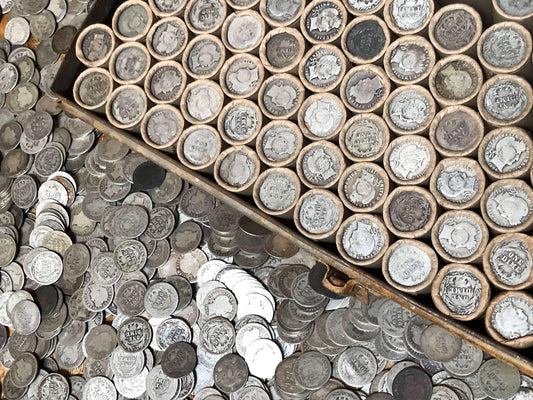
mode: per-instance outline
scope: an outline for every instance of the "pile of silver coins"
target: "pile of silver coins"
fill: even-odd
[[[88,26],[80,34],[72,50],[86,67],[73,84],[73,99],[89,113],[98,113],[117,128],[117,134],[138,133],[149,147],[176,155],[183,166],[212,175],[214,185],[252,198],[259,210],[280,218],[292,218],[299,233],[315,241],[334,242],[341,257],[359,267],[380,269],[382,278],[397,289],[413,295],[431,294],[434,306],[442,313],[463,322],[483,318],[488,333],[497,341],[518,349],[532,345],[533,298],[525,291],[533,285],[533,241],[527,234],[533,226],[532,141],[526,130],[532,121],[533,91],[527,79],[533,77],[531,25],[533,10],[509,0],[476,1],[390,0],[315,0],[311,2],[275,0],[193,0],[189,1],[131,0],[122,3],[108,15],[109,25],[100,23]],[[215,234],[212,241],[229,252],[236,246],[227,236]],[[508,324],[517,314],[527,315],[516,329]]]

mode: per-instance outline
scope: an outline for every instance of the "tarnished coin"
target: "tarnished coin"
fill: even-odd
[[[237,188],[247,185],[250,181],[256,177],[256,173],[258,166],[255,160],[250,155],[250,154],[236,147],[234,150],[228,153],[221,159],[218,173],[221,179],[228,185]]]
[[[27,300],[22,300],[13,308],[11,312],[11,316],[13,327],[16,331],[22,335],[28,335],[35,332],[38,328],[40,323],[41,315],[40,311],[38,307],[33,301]]]
[[[248,367],[244,359],[240,356],[236,354],[227,354],[218,360],[213,371],[214,383],[216,387],[225,393],[235,393],[246,384],[248,377]]]
[[[200,335],[200,343],[209,353],[217,355],[224,354],[232,348],[235,340],[235,331],[233,326],[230,321],[222,317],[214,317],[214,318],[207,320],[201,328]]]
[[[152,339],[152,329],[149,323],[141,317],[133,317],[125,320],[120,326],[116,335],[118,338],[118,343],[126,352],[133,353],[140,352],[147,348]]]
[[[223,53],[224,49],[219,41],[215,40],[210,36],[208,36],[191,43],[187,59],[187,65],[190,71],[197,75],[204,76],[212,75],[219,67],[223,59]]]
[[[119,90],[112,93],[107,107],[109,107],[113,118],[120,124],[127,126],[140,122],[144,114],[144,111],[146,107],[146,98],[144,94],[130,86],[130,87],[122,86]]]
[[[387,38],[383,29],[377,19],[365,19],[352,25],[346,35],[346,41],[344,43],[349,54],[358,59],[365,61],[375,59],[379,54],[383,52],[387,44]]]
[[[430,54],[427,47],[422,46],[416,43],[405,43],[397,46],[391,51],[390,60],[390,66],[393,73],[398,79],[406,82],[413,81],[421,77],[427,71],[430,64]]]
[[[123,83],[137,81],[143,77],[147,72],[150,66],[150,61],[148,57],[148,53],[142,45],[138,46],[133,46],[129,44],[124,44],[115,50],[114,57],[114,64],[111,69],[122,82]]]
[[[412,232],[423,228],[429,221],[433,212],[430,203],[427,198],[420,193],[412,191],[404,191],[392,196],[389,208],[389,212],[391,221],[397,231],[406,232]]]
[[[297,382],[303,387],[309,390],[315,390],[319,389],[328,382],[331,376],[331,372],[332,370],[330,360],[324,355],[317,351],[306,351],[299,356],[294,365],[294,375]]]
[[[82,32],[83,38],[80,45],[82,53],[84,58],[91,63],[99,63],[108,58],[113,49],[114,40],[109,31],[100,27],[90,26],[86,31]]]
[[[478,370],[483,361],[483,351],[477,347],[467,342],[463,341],[460,353],[453,359],[443,364],[445,369],[452,374],[459,377],[463,376],[467,376]]]
[[[223,100],[220,93],[215,89],[214,85],[200,84],[188,91],[185,103],[187,112],[190,116],[193,119],[197,122],[203,122],[214,118],[218,113],[222,105]]]
[[[438,145],[448,151],[455,152],[463,152],[466,150],[472,149],[475,144],[483,135],[476,120],[471,113],[466,112],[462,110],[458,110],[444,115],[438,124],[435,131],[435,135]]]
[[[149,371],[146,377],[146,392],[150,398],[164,400],[170,400],[174,398],[178,390],[179,384],[179,380],[170,377],[165,374],[162,369],[162,365],[157,365]]]
[[[164,65],[156,64],[150,71],[145,86],[151,95],[157,100],[161,102],[168,102],[178,98],[178,97],[183,90],[186,77],[183,70],[174,65]],[[157,140],[153,141],[157,144]]]
[[[520,2],[515,1],[511,0],[497,0],[496,3],[505,14],[515,17],[523,17],[532,13],[533,13],[533,5],[530,1]]]
[[[493,30],[487,35],[482,43],[482,55],[484,60],[489,64],[495,67],[502,68],[509,68],[520,64],[526,56],[526,49],[527,45],[525,39],[519,31],[510,26],[508,27],[503,26]]]
[[[163,371],[168,377],[175,378],[181,378],[187,375],[193,371],[196,365],[196,351],[189,343],[183,342],[178,342],[170,345],[164,352],[161,359],[161,366]]]
[[[444,99],[454,101],[461,101],[469,98],[474,95],[478,87],[479,77],[473,62],[468,62],[464,60],[457,60],[453,59],[446,62],[439,63],[440,67],[435,74],[434,79],[435,88],[438,94]]]
[[[301,23],[302,27],[310,38],[315,42],[328,42],[334,40],[341,32],[343,28],[343,24],[346,19],[346,11],[343,6],[342,10],[337,3],[326,1],[322,1],[312,6],[310,9],[306,10],[306,14]]]
[[[92,72],[87,72],[81,79],[78,89],[78,96],[82,103],[90,107],[94,107],[103,103],[106,102],[112,90],[112,82],[108,76],[102,72],[97,70],[92,70]]]
[[[476,32],[476,21],[473,15],[465,9],[455,9],[444,12],[436,22],[433,33],[436,41],[440,46],[449,51],[456,51],[470,44],[474,39]]]
[[[344,141],[344,145],[351,158],[362,159],[374,159],[379,154],[383,152],[386,145],[384,129],[373,119],[367,118],[359,118],[357,119],[350,119],[345,126],[346,131]]]
[[[51,373],[43,378],[38,387],[37,392],[39,399],[48,400],[63,398],[67,398],[70,392],[69,385],[67,379],[58,373]]]
[[[64,25],[57,30],[54,35],[52,39],[52,48],[56,53],[61,54],[66,54],[70,48],[76,35],[78,31],[75,26],[69,25]]]
[[[135,316],[143,312],[144,308],[144,295],[146,291],[146,286],[142,283],[134,280],[130,280],[122,284],[117,290],[115,301],[118,310],[123,314],[127,316]]]
[[[300,48],[300,44],[296,36],[288,32],[284,32],[280,31],[269,38],[265,46],[266,57],[271,65],[276,68],[281,69],[285,68],[295,62],[298,56]]]
[[[480,368],[478,375],[479,382],[482,390],[484,392],[493,399],[506,399],[510,398],[516,394],[520,385],[520,375],[519,370],[515,367],[493,358],[485,362]]]
[[[371,208],[383,199],[385,192],[385,181],[376,166],[370,164],[367,166],[362,166],[358,168],[354,168],[346,177],[342,185],[342,189],[345,197],[354,207],[361,208]]]
[[[395,176],[399,179],[405,181],[415,180],[425,175],[431,163],[431,156],[428,143],[412,140],[414,141],[400,141],[391,145],[393,146],[389,156],[388,163]]]
[[[504,79],[491,84],[488,88],[482,101],[483,106],[490,116],[498,120],[507,121],[511,121],[520,116],[526,109],[529,103],[526,89],[517,81]]]
[[[392,390],[394,397],[400,400],[405,400],[413,398],[420,399],[424,399],[428,400],[433,398],[432,395],[433,388],[431,378],[421,368],[415,367],[408,367],[399,372],[392,383]]]
[[[285,210],[291,206],[297,199],[297,186],[293,179],[287,174],[280,172],[278,173],[272,173],[267,175],[263,180],[258,190],[258,194],[262,204],[269,210],[277,212]]]
[[[155,334],[155,338],[156,342],[161,349],[165,350],[171,345],[175,343],[182,342],[190,342],[192,338],[192,334],[191,329],[187,323],[183,320],[179,318],[171,318],[164,321],[158,326]]]
[[[450,361],[460,353],[462,344],[462,340],[434,323],[425,329],[424,330],[421,337],[421,349],[428,358],[435,361],[444,362]]]
[[[10,63],[5,63],[0,66],[0,77],[1,81],[0,86],[0,93],[4,93],[4,94],[8,93],[13,90],[19,81],[19,71],[15,65]]]
[[[84,340],[84,346],[88,356],[89,357],[96,360],[101,360],[109,356],[117,346],[117,333],[114,328],[109,325],[98,325],[88,332]]]
[[[176,310],[179,300],[179,296],[174,286],[169,283],[163,282],[157,282],[150,285],[147,290],[144,299],[145,310],[153,317],[168,317]]]
[[[131,40],[146,32],[149,28],[149,24],[151,23],[151,14],[149,14],[149,8],[140,4],[135,4],[135,3],[120,8],[115,16],[116,20],[116,29],[118,34],[122,36],[126,40]]]
[[[261,143],[261,150],[267,160],[273,163],[282,163],[295,155],[299,150],[298,137],[296,132],[297,126],[273,124],[265,128]]]

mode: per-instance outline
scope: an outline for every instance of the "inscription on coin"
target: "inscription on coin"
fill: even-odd
[[[385,183],[382,176],[374,169],[369,167],[364,167],[355,170],[349,174],[344,182],[343,189],[346,198],[355,206],[359,208],[364,208],[371,207],[383,198]]]
[[[437,180],[437,189],[442,196],[446,198],[446,200],[459,204],[463,204],[471,201],[478,192],[479,188],[479,180],[477,176],[476,171],[469,167],[464,165],[451,165],[444,168],[439,174]]]
[[[476,142],[482,134],[479,129],[477,124],[472,115],[463,111],[455,111],[444,116],[440,121],[436,129],[435,134],[438,144],[446,150],[460,152],[464,151],[473,147]]]
[[[214,70],[218,67],[222,58],[222,50],[218,42],[213,40],[210,37],[205,39],[201,39],[194,43],[188,55],[187,64],[189,68],[194,74],[201,75],[207,75],[212,74]]]
[[[338,35],[342,27],[343,12],[336,3],[325,1],[317,4],[309,11],[305,18],[305,28],[309,36],[314,40],[323,42],[328,41]]]
[[[341,163],[336,153],[328,147],[324,146],[316,146],[306,150],[302,158],[301,166],[305,179],[314,186],[325,186],[337,179],[341,168]]]
[[[493,137],[487,144],[484,155],[485,160],[488,166],[494,171],[501,174],[519,170],[527,164],[531,156],[529,147],[525,141],[521,136],[508,132],[504,132]]]
[[[233,61],[227,71],[225,81],[227,89],[232,93],[236,95],[245,95],[255,90],[260,83],[260,73],[258,65],[251,59],[247,58],[243,58]]]
[[[193,4],[189,12],[189,20],[191,24],[196,30],[206,32],[214,29],[222,24],[224,16],[224,7],[221,1],[217,0],[196,0]]]
[[[491,116],[496,119],[507,121],[513,120],[521,115],[527,107],[528,99],[526,90],[517,82],[509,80],[501,80],[490,86],[487,91],[483,100],[484,107]]]
[[[490,268],[500,282],[510,286],[520,285],[528,280],[531,274],[533,266],[533,261],[530,249],[525,241],[519,237],[504,239],[495,245],[492,249],[489,255]]]
[[[191,117],[198,121],[204,121],[213,117],[221,105],[223,99],[221,97],[218,91],[213,87],[206,85],[200,85],[190,90],[189,94],[186,100],[187,110]]]
[[[280,68],[285,68],[295,61],[298,55],[300,45],[296,37],[286,32],[281,32],[271,37],[266,44],[266,56],[269,62],[273,67]],[[286,2],[290,4],[290,1]]]
[[[411,232],[421,229],[429,222],[432,212],[430,203],[422,194],[412,191],[404,191],[397,194],[393,197],[389,207],[390,218],[392,223],[397,230],[403,232]]]
[[[348,151],[355,157],[364,159],[373,157],[381,152],[385,145],[384,133],[381,127],[374,120],[362,118],[352,122],[347,130],[345,138],[345,145]]]
[[[482,290],[481,281],[471,272],[465,269],[460,268],[456,268],[446,274],[443,279],[439,288],[439,296],[445,304],[453,313],[466,316],[472,314],[478,309],[480,302]]]
[[[482,45],[482,54],[485,61],[495,67],[504,68],[509,68],[519,64],[523,61],[526,55],[527,44],[521,33],[511,27],[503,27],[491,31],[485,39]]]
[[[235,187],[240,187],[246,185],[255,175],[257,166],[253,159],[248,156],[245,152],[239,150],[232,152],[225,157],[220,164],[219,173],[222,179],[229,185]]]
[[[236,141],[243,141],[249,138],[250,135],[257,131],[258,117],[256,109],[248,105],[238,105],[229,111],[226,115],[224,121],[224,131],[227,136]]]
[[[306,80],[315,86],[324,88],[333,85],[337,80],[341,78],[342,67],[342,63],[339,57],[335,52],[328,48],[317,49],[306,61],[304,65],[304,75]]]
[[[296,199],[296,185],[290,177],[282,173],[272,173],[265,178],[259,188],[259,197],[263,205],[270,210],[275,211],[282,211],[288,208]]]
[[[185,43],[187,34],[184,26],[176,21],[166,21],[168,22],[161,23],[155,30],[152,37],[152,42],[151,44],[156,53],[164,57],[169,57],[179,52],[183,47]]]
[[[338,208],[334,201],[330,197],[323,194],[312,194],[303,201],[299,213],[299,221],[303,228],[308,232],[314,234],[322,234],[331,231],[337,223],[340,216]]]
[[[393,281],[403,286],[410,287],[418,285],[424,282],[427,278],[431,270],[432,263],[430,257],[418,247],[406,244],[403,244],[394,249],[388,260],[388,272]]]
[[[113,117],[121,124],[128,125],[133,123],[141,119],[143,115],[143,111],[146,104],[145,100],[137,90],[126,88],[128,89],[121,90],[111,101],[111,108]]]
[[[263,153],[267,159],[273,162],[281,162],[293,156],[297,150],[298,143],[296,134],[289,126],[283,125],[274,125],[264,133],[261,145]]]
[[[146,72],[149,65],[149,61],[145,52],[141,48],[132,46],[123,48],[118,54],[115,60],[115,64],[114,68],[117,75],[121,80],[128,81],[133,81],[138,79]]]
[[[211,130],[203,128],[197,128],[189,133],[183,143],[183,154],[187,161],[194,165],[200,166],[205,165],[212,161],[216,155],[219,142],[218,137]]]
[[[431,8],[428,0],[394,0],[391,5],[391,14],[398,28],[405,31],[415,30],[424,25],[430,16],[430,10]]]
[[[146,122],[146,132],[151,141],[159,145],[166,145],[176,138],[178,134],[183,127],[179,118],[175,111],[168,109],[160,109],[151,113],[151,114]]]
[[[498,6],[507,14],[516,17],[520,17],[528,15],[533,13],[533,1],[529,0],[497,0]]]
[[[78,95],[83,103],[89,106],[96,106],[104,103],[111,92],[112,89],[110,79],[104,74],[98,71],[94,71],[86,75],[81,82],[78,89]]]
[[[152,96],[161,101],[170,101],[176,98],[176,96],[181,90],[184,80],[181,72],[177,68],[170,66],[163,66],[158,68],[150,79],[150,84],[149,89]]]
[[[269,113],[275,116],[280,117],[290,114],[299,104],[300,89],[296,84],[290,80],[281,78],[283,79],[275,79],[268,83],[265,88],[263,97],[262,99],[265,107]]]
[[[438,239],[440,244],[446,252],[453,257],[458,258],[467,258],[474,254],[478,249],[482,241],[483,236],[481,228],[475,220],[466,216],[460,216],[456,215],[446,219],[439,228],[438,233]]]
[[[476,22],[471,12],[461,9],[444,12],[437,22],[434,29],[434,35],[437,42],[444,48],[452,51],[461,49],[471,43],[476,33]]]
[[[438,92],[443,98],[451,100],[459,100],[464,99],[472,95],[476,89],[478,84],[478,76],[472,64],[461,60],[457,60],[445,64],[442,68],[440,68],[435,77],[435,86]]]

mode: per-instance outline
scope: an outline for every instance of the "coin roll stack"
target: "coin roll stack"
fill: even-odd
[[[129,0],[114,12],[112,26],[91,25],[82,32],[76,48],[80,61],[90,68],[79,77],[75,92],[76,101],[91,112],[104,112],[115,127],[139,133],[150,147],[172,153],[188,168],[208,173],[219,187],[252,199],[260,210],[277,218],[292,218],[299,232],[312,240],[334,242],[340,255],[354,266],[381,269],[385,281],[409,294],[432,293],[435,308],[460,320],[482,318],[486,309],[493,313],[501,308],[488,303],[495,288],[520,292],[533,280],[533,256],[528,242],[521,237],[533,227],[533,195],[530,173],[533,162],[532,143],[527,130],[532,120],[533,92],[528,80],[532,75],[532,39],[528,28],[533,11],[507,0],[494,0],[489,5],[474,1],[463,2],[422,0],[407,2],[399,0],[367,1],[314,0],[307,2],[196,0],[167,9],[158,2]],[[127,15],[136,16],[140,24],[132,28],[124,22]],[[487,331],[502,341],[489,317]],[[533,305],[527,296],[519,299],[533,314]],[[99,83],[101,96],[86,94]],[[474,309],[460,302],[476,302]]]

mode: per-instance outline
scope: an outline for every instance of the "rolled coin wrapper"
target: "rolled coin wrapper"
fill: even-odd
[[[73,93],[74,98],[77,104],[86,109],[98,113],[105,113],[105,105],[115,87],[115,84],[110,73],[106,70],[102,68],[89,68],[81,73],[76,80],[74,84]]]
[[[485,326],[490,336],[497,341],[507,346],[520,349],[530,347],[533,343],[533,336],[531,333],[531,327],[530,316],[533,311],[533,297],[525,292],[521,291],[507,291],[499,294],[493,298],[487,308],[485,316]]]
[[[187,0],[181,0],[175,1],[170,3],[159,0],[148,0],[148,3],[153,12],[157,17],[162,18],[177,16],[183,14],[184,9],[187,4]]]
[[[428,90],[418,85],[410,85],[400,87],[394,90],[386,100],[384,104],[383,116],[389,127],[392,131],[399,135],[418,134],[423,134],[427,132],[436,112],[436,104],[434,98]]]
[[[523,26],[517,22],[505,21],[489,27],[482,33],[477,45],[477,53],[478,59],[487,77],[491,77],[497,74],[515,74],[530,78],[533,74],[533,66],[531,58],[532,52],[532,40],[531,33]],[[513,46],[509,46],[510,42]]]
[[[359,65],[349,70],[344,77],[341,84],[340,91],[341,97],[346,107],[351,111],[355,113],[380,113],[386,101],[390,94],[391,88],[390,81],[381,67],[373,65]]]
[[[346,119],[346,110],[340,98],[330,93],[324,93],[322,94],[316,94],[309,97],[304,101],[298,113],[298,124],[302,130],[303,134],[310,140],[335,140],[344,126]]]
[[[165,104],[166,105],[157,105],[148,110],[142,121],[141,128],[141,133],[143,140],[153,148],[169,153],[175,153],[176,149],[176,144],[184,128],[185,122],[180,111],[173,106]]]
[[[346,72],[347,65],[345,56],[339,48],[333,45],[326,44],[314,45],[305,55],[300,62],[298,71],[301,82],[310,90],[317,93],[324,92],[337,92],[343,78]]]
[[[150,29],[147,35],[146,45],[151,55],[156,59],[161,61],[168,60],[180,60],[181,55],[187,45],[189,39],[187,27],[183,20],[177,17],[169,17],[157,21]]]
[[[439,255],[448,262],[457,263],[479,263],[489,240],[489,231],[483,219],[475,212],[468,210],[455,210],[446,212],[439,217],[432,229],[431,236],[433,246]]]
[[[116,48],[113,52],[110,59],[110,72],[113,78],[118,84],[125,85],[135,84],[136,85],[143,85],[146,76],[151,66],[152,58],[147,49],[142,43],[132,42],[126,42]]]
[[[341,42],[342,49],[349,61],[355,64],[381,64],[384,55],[391,41],[390,31],[384,21],[380,18],[374,15],[369,15],[356,18],[347,25],[342,35]]]
[[[294,123],[290,121],[278,120],[274,120],[264,126],[257,137],[256,142],[256,147],[258,155],[262,162],[270,167],[287,167],[295,165],[298,156],[303,146],[303,136],[299,127]]]
[[[346,26],[348,14],[346,9],[341,1],[337,0],[314,0],[305,7],[300,20],[300,30],[308,41],[313,44],[335,43],[339,41],[342,34]]]
[[[260,4],[259,8],[261,14],[267,23],[273,28],[284,27],[299,27],[299,21],[306,4],[305,0],[296,0],[288,3],[284,0],[260,0]]]
[[[427,36],[428,25],[435,11],[435,5],[433,0],[418,0],[407,3],[401,0],[389,0],[383,10],[384,20],[391,31],[398,35],[410,35],[419,34],[423,36]]]
[[[431,92],[441,107],[456,105],[474,105],[478,93],[483,83],[483,75],[482,70],[478,63],[469,56],[461,55],[453,55],[442,59],[436,63],[429,77],[429,85]]]
[[[109,122],[117,128],[139,133],[141,126],[141,122],[148,108],[148,100],[143,90],[139,87],[135,85],[123,85],[114,90],[111,94],[106,106],[106,115]]]
[[[213,81],[204,79],[194,81],[187,86],[181,98],[180,104],[180,108],[186,120],[193,124],[200,124],[213,123],[219,114],[223,107],[224,97],[223,93],[219,85]]]
[[[416,35],[403,36],[394,41],[386,50],[383,65],[388,76],[396,85],[410,85],[417,84],[427,86],[428,78],[436,62],[436,56],[434,48],[426,38]]]
[[[225,20],[222,29],[222,40],[227,49],[233,53],[247,53],[258,54],[260,45],[266,30],[266,25],[264,20],[258,12],[251,10],[238,11],[229,15]]]
[[[339,228],[336,237],[336,245],[341,256],[351,263],[361,267],[372,268],[381,266],[381,259],[385,253],[389,245],[389,235],[388,231],[380,218],[370,214],[355,214],[345,220]]]
[[[533,164],[533,142],[525,129],[510,126],[496,129],[488,132],[479,146],[478,155],[478,159],[480,164],[483,169],[492,180],[501,179],[519,178],[524,179],[529,177],[529,173]]]
[[[466,54],[474,57],[476,51],[476,45],[482,32],[482,20],[480,15],[473,7],[463,4],[453,4],[441,8],[435,13],[430,22],[428,30],[430,39],[437,52],[443,56],[455,54]]]
[[[485,129],[482,118],[477,112],[465,106],[451,106],[445,108],[437,113],[430,126],[429,137],[435,148],[442,156],[447,157],[472,156],[476,151],[483,138]]]
[[[406,135],[395,139],[390,143],[384,155],[383,164],[391,180],[400,185],[420,185],[428,182],[437,162],[437,155],[430,141],[422,136]]]
[[[149,30],[153,23],[153,15],[152,10],[146,2],[138,0],[130,0],[123,3],[118,7],[113,16],[111,26],[117,38],[124,42],[130,41],[134,42],[144,42]]]
[[[219,33],[222,27],[223,23],[227,16],[227,5],[225,1],[221,0],[217,0],[206,2],[202,0],[193,0],[188,2],[184,13],[185,21],[191,32],[197,35],[206,34],[215,34]]]
[[[84,29],[79,35],[76,41],[76,46],[75,50],[77,58],[85,65],[90,68],[93,67],[107,67],[112,53],[118,44],[116,37],[111,28],[103,24],[93,24]]]
[[[528,235],[521,233],[511,233],[497,236],[488,243],[486,250],[483,254],[483,269],[490,282],[499,289],[506,290],[522,290],[530,288],[533,284],[533,239]]]
[[[433,282],[431,290],[431,295],[434,303],[438,310],[444,314],[460,321],[469,321],[480,318],[483,316],[490,300],[491,291],[489,283],[484,274],[476,267],[466,264],[448,264],[439,271]]]
[[[218,118],[217,126],[223,140],[230,145],[236,145],[255,144],[255,140],[257,136],[262,128],[263,120],[263,116],[258,106],[253,101],[241,99],[242,100],[235,100],[227,104],[222,110]]]
[[[437,205],[436,201],[429,191],[417,186],[403,186],[393,190],[387,198],[384,204],[383,213],[384,222],[388,229],[395,235],[401,238],[411,239],[425,237],[429,236],[430,231],[434,224],[437,217]]]
[[[336,145],[328,141],[315,141],[303,148],[298,157],[296,164],[297,172],[303,184],[310,188],[335,188],[346,166],[346,162],[342,153]]]
[[[157,63],[149,70],[145,79],[144,86],[145,93],[152,102],[156,104],[169,104],[178,105],[181,97],[187,84],[187,75],[181,64],[175,61],[162,61]]]
[[[515,75],[510,75],[503,74],[496,75],[485,82],[481,89],[477,98],[477,103],[478,109],[482,117],[490,126],[497,127],[513,125],[522,126],[526,128],[530,126],[531,118],[531,111],[533,104],[533,91],[531,85],[524,79]]]
[[[298,65],[305,52],[305,41],[301,33],[296,29],[283,27],[270,30],[266,34],[261,43],[259,51],[260,58],[264,68],[273,73],[297,73]]]
[[[516,179],[504,179],[495,182],[488,187],[484,193],[481,200],[481,210],[484,220],[493,232],[502,233],[509,233],[525,231],[529,229],[533,224],[533,189],[522,180]]]
[[[265,77],[265,71],[260,59],[255,56],[247,54],[236,54],[225,62],[220,72],[220,82],[222,89],[227,96],[233,99],[240,99],[247,98],[256,99]]]
[[[344,215],[344,208],[338,197],[328,190],[320,189],[312,189],[301,196],[295,208],[293,217],[297,228],[303,235],[313,240],[317,240],[329,242],[333,242],[338,229],[342,223]]]
[[[295,119],[298,110],[303,102],[305,94],[305,89],[302,83],[292,75],[288,74],[275,74],[263,82],[259,91],[259,104],[265,116],[271,119]]]
[[[343,173],[340,178],[338,186],[338,191],[339,197],[345,206],[347,208],[354,212],[363,213],[376,212],[380,212],[390,190],[390,183],[389,178],[385,170],[376,164],[368,162],[358,162],[348,167]]]
[[[387,282],[392,286],[401,291],[415,295],[420,294],[426,294],[430,292],[432,283],[438,271],[438,260],[437,255],[431,247],[421,241],[409,239],[400,239],[391,244],[384,255],[382,261],[382,272]]]
[[[357,1],[349,0],[343,0],[346,7],[348,11],[355,16],[362,16],[371,14],[375,14],[382,15],[383,11],[383,7],[385,6],[386,0],[377,0],[365,1],[355,0]]]
[[[478,206],[485,189],[486,179],[482,169],[477,162],[469,158],[458,157],[456,158],[447,158],[440,161],[436,166],[432,174],[430,182],[430,190],[437,200],[438,204],[446,209],[456,210],[474,208]]]
[[[388,127],[384,120],[378,115],[371,113],[365,113],[356,115],[348,120],[341,131],[339,138],[339,145],[344,155],[353,162],[376,161],[381,160],[390,140],[390,132]]]
[[[218,77],[220,70],[224,64],[226,57],[226,51],[225,47],[220,39],[213,35],[198,35],[189,42],[183,53],[182,62],[184,68],[188,75],[195,79],[209,79]]]
[[[259,175],[254,185],[253,194],[254,201],[258,208],[267,214],[282,218],[288,219],[292,218],[294,209],[301,195],[301,185],[300,180],[296,174],[291,170],[287,168],[269,168]]]
[[[533,28],[533,7],[531,3],[517,3],[510,0],[492,0],[492,6],[494,21],[495,23],[505,21],[511,21],[516,22],[524,26],[530,30]]]
[[[178,159],[187,167],[191,169],[209,173],[213,173],[216,160],[222,149],[222,141],[219,132],[213,127],[209,125],[193,125],[185,130],[179,137],[176,148]]]
[[[261,162],[255,151],[246,146],[235,146],[222,152],[218,157],[215,163],[215,181],[223,188],[232,192],[249,195],[252,194],[253,185],[261,171]]]

